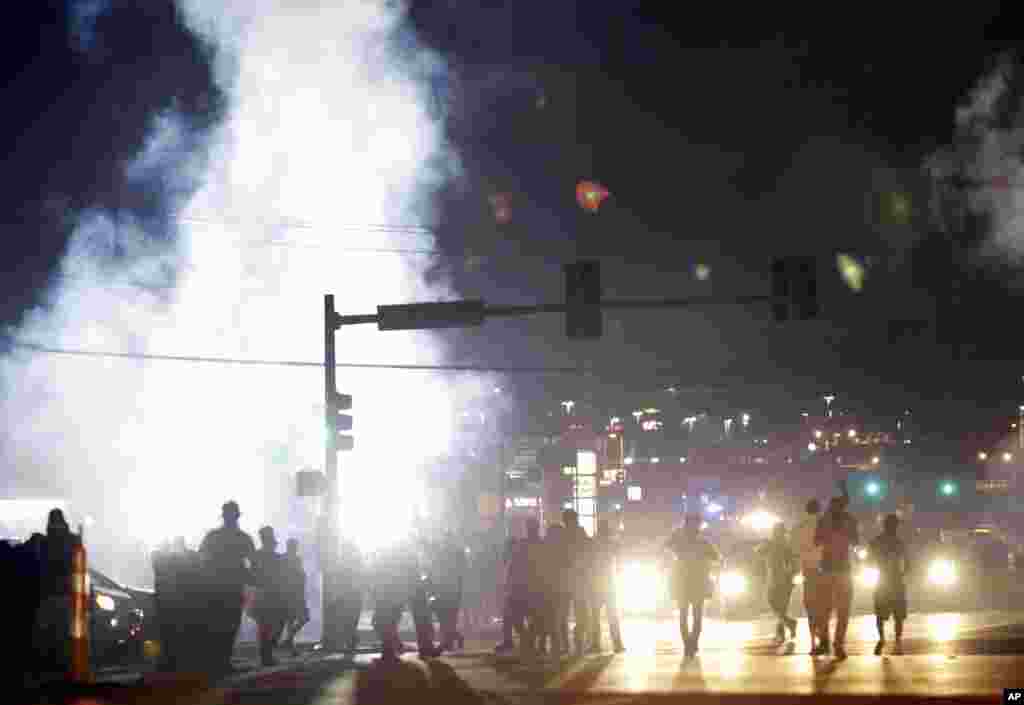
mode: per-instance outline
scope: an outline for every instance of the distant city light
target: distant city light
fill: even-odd
[[[1008,463],[1012,461],[1013,457],[1012,453],[1008,452],[1004,452],[1002,456],[1002,461]]]
[[[987,460],[988,456],[987,452],[982,451],[977,454],[978,460],[983,461]]]
[[[626,456],[623,461],[625,465],[632,465],[634,461],[634,458],[630,456]]]
[[[807,447],[809,452],[814,452],[817,450],[817,446],[814,442],[810,442]]]
[[[948,496],[952,496],[955,492],[955,488],[954,484],[950,482],[947,482],[942,484],[941,490],[943,495]]]
[[[622,509],[622,504],[620,503],[616,503],[614,506],[614,507],[616,511],[621,511]]]
[[[660,458],[656,457],[652,457],[650,460],[651,463],[656,464],[660,462]]]
[[[750,426],[749,425],[751,418],[750,413],[743,413],[741,417],[741,422],[744,427]]]
[[[706,511],[711,514],[717,514],[723,511],[724,507],[720,504],[715,502],[711,502],[706,506]]]
[[[857,431],[854,429],[850,429],[848,432],[848,437],[851,438],[856,438],[857,436]]]
[[[680,463],[685,463],[687,462],[687,458],[685,456],[681,456],[683,457],[680,457]]]
[[[821,438],[823,434],[821,430],[815,430],[814,432],[814,436],[817,440]]]
[[[873,496],[878,494],[880,490],[880,485],[876,482],[872,481],[866,485],[865,489],[868,494]]]
[[[880,463],[880,457],[878,456],[874,456],[872,459],[872,464],[874,464],[876,465]]]
[[[627,489],[627,501],[641,501],[643,497],[643,492],[641,486],[628,486]]]

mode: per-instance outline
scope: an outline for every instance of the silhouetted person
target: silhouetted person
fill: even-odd
[[[774,526],[771,539],[762,546],[760,552],[767,569],[767,585],[769,606],[777,620],[776,633],[776,640],[780,645],[786,641],[786,631],[789,630],[791,638],[795,639],[797,622],[788,613],[793,587],[793,581],[798,569],[796,558],[787,539],[785,524],[779,522]]]
[[[891,514],[885,517],[883,533],[870,543],[868,556],[871,563],[879,569],[879,579],[874,591],[874,610],[879,640],[875,649],[875,655],[881,655],[885,644],[885,624],[891,616],[895,623],[895,641],[894,654],[902,654],[903,625],[908,613],[906,577],[910,569],[910,563],[906,546],[899,535],[900,518]]]
[[[362,610],[365,581],[363,558],[358,548],[350,540],[342,540],[338,547],[338,557],[336,563],[336,579],[334,583],[337,594],[328,608],[333,611],[338,633],[325,636],[331,650],[342,651],[352,656],[359,645],[358,626]]]
[[[289,616],[289,600],[285,558],[276,552],[278,543],[273,528],[266,525],[259,530],[261,547],[254,555],[253,565],[254,581],[259,589],[258,596],[252,608],[252,615],[257,623],[261,664],[266,667],[275,665],[274,648],[279,640]]]
[[[72,533],[60,508],[49,511],[45,537],[35,543],[40,557],[39,589],[40,603],[36,617],[36,648],[43,667],[57,672],[66,670],[70,663],[71,589],[72,556],[75,545],[80,545],[80,539]]]
[[[579,524],[578,512],[568,508],[562,514],[569,569],[572,609],[574,620],[573,640],[575,649],[578,654],[585,654],[589,638],[591,615],[589,603],[591,588],[592,558],[590,538]]]
[[[544,584],[545,598],[548,603],[548,618],[552,623],[549,628],[552,641],[552,651],[558,655],[568,654],[570,647],[568,620],[569,610],[572,600],[572,589],[573,581],[570,562],[568,556],[570,550],[566,537],[565,527],[560,524],[549,525],[544,541],[544,573],[546,577]]]
[[[821,547],[815,544],[815,536],[820,510],[820,503],[815,498],[807,502],[805,515],[791,533],[791,544],[798,557],[803,578],[802,590],[804,604],[808,619],[808,624],[811,637],[811,647],[812,653],[817,647],[819,628],[818,622],[821,610],[820,567],[822,552]]]
[[[675,557],[673,568],[673,592],[679,607],[679,623],[681,636],[683,640],[685,657],[690,658],[697,655],[702,628],[704,602],[712,595],[711,576],[713,568],[720,560],[720,555],[713,545],[700,535],[701,517],[689,515],[684,521],[684,526],[673,534],[666,547]],[[692,627],[689,621],[689,616],[692,611]]]
[[[421,539],[418,550],[412,553],[415,579],[412,587],[409,605],[416,633],[418,651],[421,658],[436,658],[441,652],[435,642],[435,628],[431,606],[431,599],[434,587],[430,557],[434,551],[433,545],[427,539]]]
[[[202,564],[203,580],[207,597],[208,646],[210,653],[209,666],[215,671],[228,672],[232,670],[231,659],[242,617],[245,585],[253,583],[251,571],[253,557],[256,551],[252,538],[239,528],[240,509],[236,502],[230,501],[222,506],[223,526],[208,533],[202,542],[199,551]]]
[[[375,557],[373,575],[373,586],[374,606],[373,625],[382,644],[382,660],[386,663],[396,662],[402,650],[398,629],[401,617],[415,590],[420,578],[415,552],[404,540],[399,544],[379,551]]]
[[[462,602],[463,586],[467,565],[465,546],[456,540],[454,533],[449,530],[445,534],[443,540],[438,548],[434,563],[433,584],[435,595],[434,609],[440,626],[441,636],[441,649],[447,651],[464,645],[464,637],[458,632],[458,617]]]
[[[282,646],[289,649],[294,656],[297,652],[294,642],[296,636],[309,621],[310,617],[306,597],[307,576],[299,550],[298,539],[292,538],[287,541],[286,553],[283,558],[288,608],[286,627]]]
[[[597,535],[593,539],[592,613],[591,629],[592,633],[591,652],[601,652],[601,608],[606,610],[613,647],[616,653],[621,653],[624,649],[622,641],[616,591],[619,568],[619,546],[611,532],[607,520],[598,521]]]
[[[821,564],[821,609],[819,645],[815,655],[827,655],[830,645],[829,633],[831,613],[834,609],[837,614],[834,647],[835,656],[839,659],[846,658],[845,643],[853,594],[852,567],[850,559],[850,549],[860,541],[856,521],[846,510],[848,498],[837,497],[830,500],[829,509],[821,519],[816,530],[815,543],[823,548]]]

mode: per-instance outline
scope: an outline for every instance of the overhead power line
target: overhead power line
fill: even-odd
[[[48,346],[19,340],[8,340],[10,346],[45,354],[76,356],[99,358],[128,359],[230,365],[324,368],[324,362],[294,360],[284,360],[185,355],[173,355],[77,349]],[[511,374],[584,374],[584,370],[571,367],[527,367],[475,365],[436,365],[350,362],[339,362],[335,367],[342,368],[423,371],[479,372]]]

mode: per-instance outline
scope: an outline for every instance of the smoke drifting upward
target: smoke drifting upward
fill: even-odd
[[[175,195],[198,183],[175,214],[181,234],[177,249],[156,246],[145,220],[114,219],[106,210],[83,213],[67,253],[49,310],[29,317],[18,336],[41,343],[103,350],[314,361],[323,358],[323,293],[334,293],[341,313],[373,312],[377,304],[453,298],[447,282],[427,281],[429,255],[350,251],[354,248],[425,250],[434,248],[432,196],[458,165],[446,143],[431,86],[443,83],[445,68],[436,56],[418,47],[397,4],[370,2],[331,3],[255,0],[224,5],[188,0],[182,8],[193,29],[218,49],[216,75],[229,100],[225,121],[215,130],[209,155],[194,142],[187,119],[168,111],[152,122],[148,145],[127,168],[127,179],[151,179],[159,173]],[[256,367],[32,356],[7,360],[5,418],[16,464],[50,476],[77,501],[101,508],[96,515],[122,532],[153,542],[178,534],[194,537],[217,522],[220,503],[231,497],[242,503],[243,525],[252,531],[263,521],[280,522],[288,488],[284,473],[323,463],[322,371],[315,368]],[[366,546],[389,540],[406,527],[421,494],[414,477],[420,462],[448,449],[457,399],[483,389],[488,380],[341,369],[338,388],[354,395],[356,451],[342,456],[343,525]],[[447,357],[443,340],[431,333],[385,333],[364,326],[338,332],[338,360],[438,364]],[[268,474],[270,448],[287,443],[292,455]]]
[[[933,160],[933,166],[942,174],[949,175],[958,171],[969,180],[981,186],[970,190],[966,205],[973,213],[983,216],[987,232],[976,234],[984,238],[982,252],[1012,259],[1018,263],[1024,255],[1024,92],[1024,80],[1014,62],[1007,56],[992,73],[982,78],[966,103],[956,111],[957,144]]]

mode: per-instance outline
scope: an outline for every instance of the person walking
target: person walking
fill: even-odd
[[[592,542],[579,522],[578,512],[568,508],[562,513],[564,532],[563,536],[567,551],[566,556],[568,563],[571,590],[570,597],[574,622],[573,635],[574,648],[577,654],[582,655],[586,652],[590,637],[590,624],[592,616],[589,604],[593,567]]]
[[[906,579],[910,566],[906,545],[899,535],[900,521],[898,516],[891,514],[885,517],[882,533],[869,544],[868,560],[878,568],[879,580],[874,592],[874,610],[879,640],[874,651],[875,655],[881,655],[885,645],[885,624],[891,616],[894,620],[895,636],[894,654],[899,655],[903,652],[902,638],[904,622],[907,618],[908,610]]]
[[[288,590],[288,579],[284,557],[275,552],[278,544],[273,527],[265,526],[258,531],[262,547],[254,554],[254,581],[259,590],[258,595],[252,608],[251,613],[258,626],[259,651],[262,665],[268,667],[276,665],[274,651],[290,615],[291,605]]]
[[[811,499],[806,504],[804,516],[791,533],[793,548],[799,560],[799,565],[803,580],[802,586],[803,600],[808,622],[812,653],[816,650],[818,642],[818,622],[820,610],[819,579],[822,548],[815,544],[815,535],[820,512],[820,504],[817,499]]]
[[[607,520],[602,520],[598,522],[597,534],[593,540],[593,554],[592,611],[591,628],[592,638],[590,649],[591,653],[600,653],[602,640],[601,615],[602,607],[606,610],[612,644],[615,653],[622,653],[624,649],[621,634],[617,600],[617,583],[619,568],[619,546],[611,532]]]
[[[814,655],[826,655],[830,648],[830,623],[832,610],[836,611],[837,616],[833,647],[836,658],[842,660],[846,658],[845,643],[853,595],[851,549],[860,541],[856,521],[846,510],[848,497],[834,497],[830,502],[828,510],[819,522],[816,530],[815,544],[822,547],[820,587],[821,593],[821,609],[819,625],[819,643]]]
[[[702,628],[704,602],[713,594],[711,574],[716,565],[720,563],[721,557],[717,549],[700,534],[701,516],[687,516],[682,528],[677,530],[665,546],[674,557],[672,569],[672,591],[679,607],[679,624],[686,659],[697,655]],[[689,618],[692,612],[692,624]]]
[[[435,593],[434,610],[437,616],[441,634],[441,650],[447,651],[464,647],[464,636],[458,632],[458,619],[462,601],[463,585],[467,567],[466,549],[464,545],[458,541],[452,531],[448,529],[437,549],[434,563],[433,584]]]
[[[241,624],[245,586],[252,583],[252,562],[256,549],[252,538],[239,528],[240,508],[236,501],[228,501],[222,507],[223,526],[211,531],[204,537],[199,550],[206,596],[210,656],[208,665],[216,672],[226,673],[232,670],[231,660],[238,631]]]
[[[777,618],[776,641],[780,645],[786,641],[786,631],[788,630],[792,639],[796,637],[797,621],[788,615],[797,567],[796,557],[788,543],[785,524],[779,521],[773,528],[772,537],[760,550],[767,569],[768,604]]]
[[[295,637],[309,621],[309,612],[306,596],[307,576],[299,550],[299,543],[297,539],[292,538],[287,541],[286,552],[282,558],[288,610],[286,623],[281,644],[294,656],[298,654],[295,645]]]

